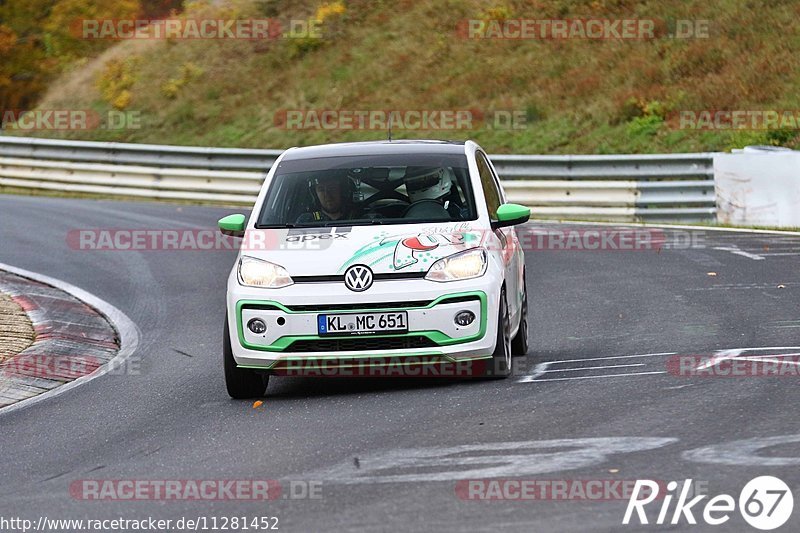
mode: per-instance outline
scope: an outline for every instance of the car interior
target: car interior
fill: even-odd
[[[347,184],[344,194],[350,196],[353,215],[347,222],[370,224],[462,221],[477,219],[467,168],[441,167],[441,178],[450,181],[449,191],[439,199],[428,198],[412,202],[406,187],[407,181],[425,171],[428,167],[402,166],[376,166],[292,173],[276,176],[259,220],[258,227],[297,225],[319,225],[320,221],[309,224],[296,222],[306,213],[320,210],[321,206],[312,186],[317,179],[336,178]],[[321,225],[334,225],[330,220]],[[340,224],[345,221],[340,219],[334,222]]]

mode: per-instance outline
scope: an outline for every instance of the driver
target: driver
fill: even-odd
[[[356,218],[356,212],[353,202],[353,182],[346,176],[325,176],[313,179],[309,183],[320,209],[302,214],[297,219],[297,223],[305,223],[317,221],[326,221],[345,220]]]
[[[405,179],[406,188],[410,202],[415,203],[424,200],[432,200],[437,202],[443,204],[445,197],[449,195],[451,189],[452,183],[444,168],[439,167],[429,168],[414,168],[412,174]]]
[[[409,174],[405,179],[406,190],[411,204],[406,212],[438,218],[448,218],[452,220],[464,220],[468,218],[469,213],[468,209],[462,207],[451,201],[453,188],[453,183],[449,173],[445,168],[437,167],[418,167],[409,169]]]

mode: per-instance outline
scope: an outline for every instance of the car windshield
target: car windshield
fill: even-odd
[[[465,154],[401,154],[390,155],[353,156],[287,160],[279,163],[257,221],[257,228],[293,227],[298,226],[311,227],[447,222],[473,220],[477,217]]]

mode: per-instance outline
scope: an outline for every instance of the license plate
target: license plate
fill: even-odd
[[[407,311],[399,312],[367,313],[341,314],[318,314],[318,335],[345,334],[367,334],[385,332],[408,332],[408,326]]]

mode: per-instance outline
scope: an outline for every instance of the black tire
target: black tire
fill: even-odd
[[[508,310],[505,287],[502,288],[500,296],[500,303],[498,313],[498,323],[496,343],[492,357],[486,370],[485,377],[496,379],[502,379],[508,377],[511,371],[510,320]]]
[[[517,333],[512,340],[511,343],[512,356],[526,356],[529,350],[528,335],[528,304],[527,285],[525,279],[525,274],[523,271],[523,297],[522,308],[519,327]]]
[[[223,341],[224,374],[228,394],[235,399],[247,399],[260,397],[264,396],[268,384],[269,376],[265,374],[261,374],[253,370],[249,369],[238,368],[232,354],[231,344],[227,315],[224,326]]]

